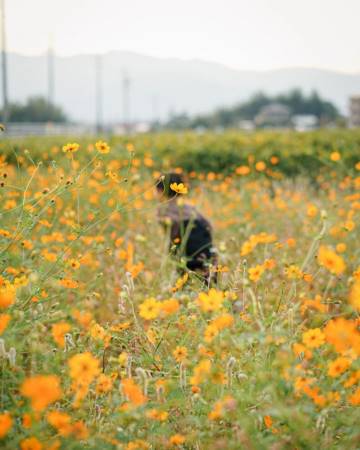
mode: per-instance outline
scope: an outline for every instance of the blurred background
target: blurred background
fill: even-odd
[[[249,130],[256,128],[290,128],[302,131],[323,127],[360,127],[360,41],[358,34],[360,4],[359,0],[304,0],[300,2],[288,0],[184,0],[180,1],[166,0],[0,0],[1,16],[1,116],[6,128],[5,135],[16,136],[49,134],[136,133],[168,129],[222,130],[226,128]]]

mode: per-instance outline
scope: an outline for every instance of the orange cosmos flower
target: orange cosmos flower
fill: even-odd
[[[310,203],[307,207],[307,215],[310,217],[315,217],[317,215],[318,209],[315,205],[311,204]]]
[[[56,428],[59,434],[63,436],[67,436],[71,433],[72,429],[71,424],[71,418],[68,414],[58,411],[52,411],[48,413],[46,417],[49,424]]]
[[[303,355],[305,359],[311,359],[312,357],[312,352],[309,350],[303,345],[299,343],[294,343],[292,347],[292,349],[296,357],[300,357]]]
[[[174,434],[176,435],[172,435],[169,439],[169,444],[172,445],[176,446],[184,444],[185,440],[185,437],[183,435],[179,434]]]
[[[100,375],[97,380],[96,389],[96,393],[100,395],[108,392],[111,391],[112,387],[112,379],[104,374],[100,374]]]
[[[223,329],[231,327],[234,323],[234,317],[230,314],[226,313],[228,314],[224,314],[214,319],[211,323],[216,326],[219,330],[223,330]]]
[[[326,268],[333,274],[338,275],[342,274],[346,270],[346,266],[342,257],[338,255],[332,250],[328,247],[324,246],[320,246],[318,254],[318,261],[320,265]]]
[[[176,313],[179,310],[180,306],[178,300],[174,299],[169,299],[160,303],[161,312],[166,316]]]
[[[31,404],[34,411],[41,411],[45,409],[48,405],[60,399],[62,395],[60,385],[60,381],[58,377],[54,375],[37,375],[26,379],[23,383],[20,390],[21,394],[31,400]]]
[[[357,354],[360,354],[360,334],[357,330],[356,322],[351,320],[347,320],[341,317],[328,321],[324,329],[326,341],[334,346],[336,352],[343,353],[353,348]]]
[[[350,291],[349,296],[349,301],[352,306],[358,311],[360,311],[360,280],[357,280],[353,285]]]
[[[240,166],[238,167],[237,167],[235,171],[236,173],[236,174],[244,176],[245,175],[249,174],[250,172],[250,168],[247,166]]]
[[[339,152],[335,151],[330,154],[330,159],[335,162],[339,161],[341,158],[341,156]]]
[[[134,406],[140,406],[147,402],[147,398],[142,392],[139,386],[137,386],[132,378],[127,378],[122,380],[121,385],[124,394]]]
[[[154,420],[163,421],[167,420],[168,416],[168,413],[165,411],[160,411],[154,408],[146,412],[146,417],[147,417]]]
[[[255,164],[255,166],[256,170],[261,172],[265,170],[266,169],[266,165],[265,162],[261,161],[260,161]]]
[[[10,306],[15,302],[15,289],[11,286],[5,286],[7,287],[0,288],[0,309],[5,309]]]
[[[79,354],[75,355],[69,359],[68,363],[70,370],[70,377],[74,380],[81,380],[81,382],[86,384],[90,384],[96,376],[100,373],[99,362],[90,352],[86,352]]]
[[[52,334],[53,338],[56,343],[60,348],[64,348],[65,346],[65,334],[69,332],[71,328],[70,324],[69,324],[65,322],[58,322],[60,323],[53,324],[52,327]]]
[[[6,329],[9,322],[11,318],[12,317],[8,314],[0,314],[0,335],[2,335],[5,330]]]
[[[360,404],[360,387],[358,387],[354,393],[348,397],[348,402],[354,406],[359,406]]]
[[[335,360],[329,363],[328,366],[328,375],[332,377],[338,377],[350,367],[351,363],[348,358],[340,357]]]
[[[77,321],[79,325],[86,329],[89,327],[93,319],[91,312],[87,311],[85,311],[73,310],[72,313],[73,318]]]
[[[76,421],[72,426],[72,432],[77,439],[80,440],[84,440],[88,438],[89,434],[88,430],[85,424],[81,421]]]
[[[31,428],[32,424],[32,419],[30,414],[29,413],[25,413],[22,418],[22,426],[27,429]]]
[[[33,437],[30,437],[25,439],[20,442],[20,446],[21,450],[42,450],[43,448],[43,446],[37,438]]]
[[[11,428],[12,426],[12,419],[9,413],[5,412],[7,413],[1,413],[0,416],[0,439],[6,436]]]

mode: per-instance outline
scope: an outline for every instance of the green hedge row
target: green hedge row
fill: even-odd
[[[266,131],[247,133],[236,131],[227,131],[223,133],[215,133],[211,132],[200,134],[194,132],[145,134],[127,137],[113,136],[102,136],[112,147],[111,157],[128,158],[126,144],[130,142],[135,146],[136,155],[140,157],[150,153],[158,168],[179,166],[187,171],[232,173],[236,167],[254,164],[258,161],[264,161],[267,166],[287,176],[307,175],[316,176],[319,172],[334,169],[341,170],[345,173],[356,171],[355,166],[360,160],[360,130],[342,130],[321,130],[307,133]],[[33,159],[49,161],[55,158],[58,162],[63,156],[61,148],[67,142],[80,142],[82,150],[98,139],[90,136],[85,138],[63,137],[32,137],[21,139],[2,138],[0,142],[0,150],[9,162],[16,162],[16,155],[22,155],[25,149],[29,150]],[[76,158],[89,158],[89,153],[78,151]],[[340,155],[340,161],[333,161],[330,155],[337,151]],[[270,160],[275,155],[279,161],[276,165],[271,164]],[[56,153],[56,146],[60,150]]]

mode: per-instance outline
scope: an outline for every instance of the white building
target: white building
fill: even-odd
[[[350,127],[360,127],[360,95],[356,95],[358,96],[352,96],[350,99],[350,108],[349,123]]]

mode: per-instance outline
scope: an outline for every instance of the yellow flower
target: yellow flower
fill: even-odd
[[[74,153],[78,151],[80,147],[81,146],[77,143],[69,143],[63,146],[63,152],[66,153]]]
[[[185,360],[188,354],[188,351],[186,347],[182,346],[177,346],[173,352],[174,359],[179,363]]]
[[[190,383],[193,385],[198,385],[204,381],[206,377],[210,372],[211,368],[211,361],[207,359],[203,360],[201,360],[194,369],[193,374],[193,375],[190,379]]]
[[[182,183],[171,183],[169,188],[178,194],[187,194],[188,192],[188,190],[186,186]]]
[[[339,152],[335,151],[330,154],[330,159],[335,162],[339,161],[341,158],[341,156]]]
[[[321,328],[317,328],[313,329],[310,329],[307,331],[303,333],[302,338],[303,343],[309,348],[315,348],[319,347],[325,343],[325,337],[324,333],[319,329]]]
[[[95,146],[99,153],[106,154],[110,152],[110,147],[106,142],[99,140],[101,141],[96,142]]]
[[[205,330],[204,337],[205,342],[210,343],[219,333],[219,329],[213,324],[209,324],[206,328]]]
[[[135,152],[135,149],[134,144],[130,143],[127,143],[126,146],[127,151],[131,152],[129,153]]]
[[[250,267],[248,270],[249,275],[249,279],[254,282],[258,282],[265,270],[263,265],[257,265],[253,267]]]
[[[332,274],[339,275],[345,271],[346,266],[342,257],[338,255],[332,250],[328,247],[324,246],[320,246],[318,254],[318,261],[320,265],[328,269]]]
[[[336,246],[336,251],[339,253],[343,253],[345,252],[347,247],[345,243],[338,243]]]
[[[203,292],[199,293],[198,298],[198,302],[201,309],[205,312],[211,312],[219,310],[222,306],[224,299],[224,295],[222,291],[219,291],[213,288],[211,288],[208,293]]]
[[[352,306],[358,311],[360,311],[360,280],[357,280],[353,285],[350,291],[349,297],[349,301]]]
[[[266,165],[265,162],[261,161],[260,161],[255,164],[255,166],[256,170],[260,172],[264,171],[266,169]]]
[[[139,315],[146,320],[151,320],[157,318],[161,310],[161,303],[157,301],[153,298],[148,298],[150,299],[146,299],[143,303],[139,305]]]
[[[288,279],[299,279],[303,278],[303,273],[299,267],[295,265],[291,265],[286,268],[285,269],[284,271]]]
[[[78,260],[74,259],[70,259],[67,263],[72,269],[76,270],[80,268],[80,262]]]

